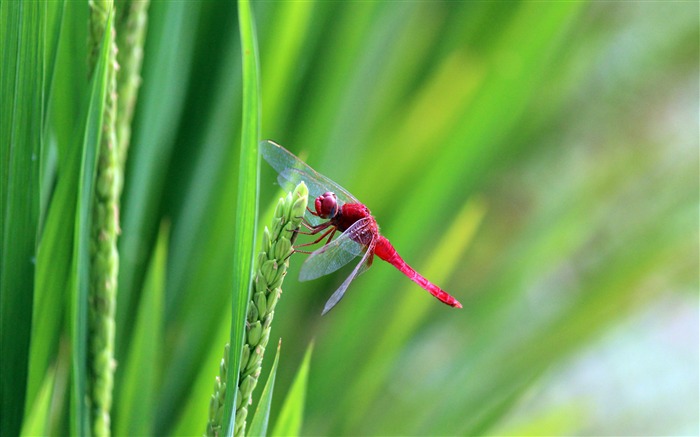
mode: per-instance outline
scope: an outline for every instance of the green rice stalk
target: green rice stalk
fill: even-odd
[[[117,29],[117,42],[119,49],[117,56],[119,68],[117,79],[117,89],[119,98],[117,102],[117,144],[119,168],[123,170],[131,135],[131,123],[141,80],[140,74],[143,58],[143,47],[146,34],[149,0],[139,0],[137,1],[117,1],[118,10]],[[119,177],[119,193],[123,182],[123,177]]]
[[[103,130],[99,150],[93,208],[93,217],[90,252],[91,256],[91,284],[89,296],[89,333],[88,378],[91,415],[92,433],[97,436],[110,436],[110,414],[115,363],[114,355],[115,314],[117,279],[119,259],[116,245],[119,226],[118,194],[117,175],[119,174],[118,163],[116,129],[116,107],[117,103],[116,84],[116,59],[117,47],[114,41],[109,49],[107,80],[107,92],[104,104]],[[95,65],[104,34],[107,19],[113,7],[112,1],[98,1],[90,0],[90,35],[91,59],[90,72],[94,71]]]
[[[210,412],[205,435],[208,436],[220,436],[222,432],[221,420],[222,422],[225,401],[226,389],[226,383],[228,364],[229,344],[226,343],[223,357],[220,364],[219,373],[215,380],[214,391],[210,401],[209,412]]]
[[[90,13],[89,22],[89,58],[88,62],[90,78],[96,66],[100,53],[101,45],[103,40],[105,28],[109,14],[113,8],[113,0],[89,0]]]
[[[242,351],[240,370],[236,395],[236,419],[234,435],[243,436],[245,431],[248,408],[252,401],[252,393],[256,386],[261,372],[261,363],[268,341],[275,308],[282,292],[281,286],[289,264],[288,259],[293,252],[292,243],[296,232],[299,228],[308,202],[308,189],[302,181],[294,191],[278,201],[271,227],[266,227],[263,234],[262,248],[257,259],[257,271],[255,275],[251,300],[248,305],[246,325],[246,335]],[[222,430],[221,420],[223,415],[226,388],[228,345],[227,345],[210,403],[210,413],[206,432],[206,436],[219,436]]]

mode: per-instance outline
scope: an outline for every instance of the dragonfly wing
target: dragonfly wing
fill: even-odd
[[[308,165],[293,154],[281,146],[269,140],[265,140],[260,143],[259,148],[263,157],[279,174],[278,180],[282,186],[288,187],[297,185],[301,180],[307,184],[311,197],[317,197],[328,191],[334,192],[338,198],[343,203],[360,203],[355,197],[342,187],[330,179],[314,170]]]
[[[336,239],[314,251],[302,265],[299,277],[300,281],[308,281],[326,275],[335,271],[347,264],[353,259],[361,254],[367,247],[357,242],[359,236],[366,232],[371,219],[365,218],[356,222],[338,237]]]
[[[325,185],[320,184],[319,182],[311,177],[309,177],[307,172],[300,171],[299,169],[290,168],[279,172],[277,180],[279,184],[289,191],[293,190],[299,182],[304,181],[309,191],[309,196],[312,200],[328,191],[332,191],[332,188],[329,188]]]
[[[341,285],[333,294],[326,303],[323,310],[322,315],[324,315],[334,307],[343,297],[350,283],[358,276],[369,268],[373,254],[373,248],[374,244],[371,244],[367,251],[365,253],[360,261],[351,273],[344,281]]]

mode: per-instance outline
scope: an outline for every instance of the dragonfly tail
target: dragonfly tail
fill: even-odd
[[[380,258],[390,263],[410,279],[428,292],[442,302],[456,308],[462,308],[461,303],[452,296],[434,284],[430,282],[411,267],[403,260],[390,242],[385,237],[380,236],[375,252]]]

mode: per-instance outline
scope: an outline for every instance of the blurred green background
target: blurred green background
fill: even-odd
[[[283,338],[272,413],[275,418],[308,343],[315,339],[303,425],[304,435],[445,435],[490,434],[666,435],[699,434],[698,222],[699,6],[695,2],[254,2],[260,52],[263,137],[275,140],[353,193],[371,209],[388,238],[411,265],[462,302],[462,311],[441,304],[385,263],[378,262],[352,285],[343,301],[325,317],[319,317],[324,303],[349,269],[306,284],[295,280],[305,256],[295,255],[276,314],[270,343]],[[241,116],[241,55],[235,2],[154,2],[150,7],[142,82],[126,171],[122,207],[114,428],[139,419],[155,434],[202,434],[213,383],[230,327],[232,258]],[[84,79],[87,23],[85,5],[67,1],[52,104],[56,142],[68,141],[79,102],[85,99]],[[163,304],[154,315],[163,339],[152,344],[153,374],[123,366],[138,337],[137,314],[149,297],[148,267],[162,221],[170,224]],[[260,226],[281,193],[272,170],[261,161]],[[140,377],[149,388],[150,411],[133,411],[123,400]],[[265,376],[274,356],[269,351],[262,371]],[[54,358],[64,352],[56,338]]]

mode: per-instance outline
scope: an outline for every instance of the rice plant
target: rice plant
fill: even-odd
[[[257,435],[692,435],[700,433],[698,318],[699,216],[698,153],[700,8],[693,2],[173,2],[60,0],[48,2],[0,2],[0,410],[2,435],[201,435],[208,426],[213,393],[217,408],[211,433]],[[463,304],[461,311],[441,305],[390,266],[379,262],[354,282],[336,309],[321,317],[324,302],[350,272],[346,268],[308,283],[296,280],[305,255],[293,253],[266,346],[282,344],[252,366],[242,344],[262,334],[248,304],[263,305],[254,279],[257,252],[271,241],[263,229],[272,222],[281,191],[273,170],[260,162],[256,144],[264,138],[278,142],[362,199],[403,258]]]

